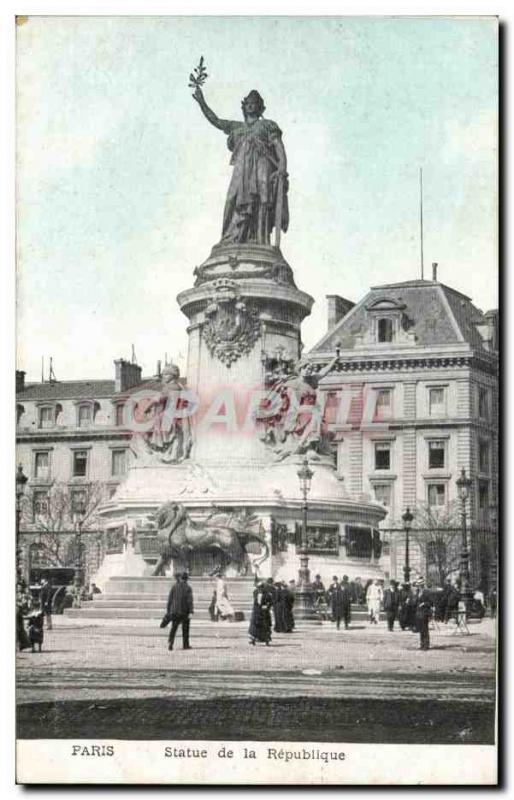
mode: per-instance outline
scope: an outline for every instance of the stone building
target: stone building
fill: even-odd
[[[356,305],[334,294],[328,297],[328,331],[308,354],[313,372],[321,370],[338,354],[339,358],[319,385],[327,394],[326,408],[337,454],[338,473],[351,492],[369,494],[388,508],[388,515],[380,526],[390,532],[384,564],[385,573],[401,579],[403,573],[405,541],[401,517],[408,506],[414,513],[411,565],[424,574],[431,566],[430,528],[438,518],[440,526],[453,529],[447,533],[458,561],[460,545],[460,506],[455,482],[464,467],[472,482],[467,512],[472,534],[472,563],[475,567],[474,580],[489,582],[495,569],[496,518],[498,498],[498,311],[484,313],[475,307],[469,297],[438,281],[436,264],[432,280],[415,280],[373,287]],[[485,566],[477,563],[483,547],[487,552]]]
[[[73,567],[76,556],[73,545],[74,525],[72,515],[73,503],[80,498],[87,505],[91,523],[84,526],[83,536],[85,545],[88,572],[94,572],[102,558],[103,541],[98,528],[93,506],[112,495],[125,476],[130,463],[130,433],[124,428],[123,409],[127,393],[142,385],[149,385],[152,381],[142,381],[141,368],[136,364],[120,359],[115,362],[114,380],[98,380],[25,382],[25,372],[16,372],[16,414],[17,460],[28,479],[20,521],[20,543],[26,576],[34,569],[48,567]]]
[[[334,362],[318,385],[324,396],[325,416],[337,462],[337,473],[342,493],[382,503],[389,513],[380,525],[386,537],[380,561],[384,574],[402,578],[405,556],[401,516],[408,506],[415,514],[414,528],[421,528],[427,547],[411,545],[411,566],[424,574],[430,568],[431,531],[425,531],[427,518],[453,530],[448,535],[458,559],[460,514],[455,481],[463,467],[473,480],[468,510],[472,531],[472,559],[476,578],[490,583],[495,569],[496,512],[498,501],[498,312],[481,313],[468,297],[436,280],[416,280],[373,287],[357,305],[334,294],[328,297],[328,331],[307,356],[310,371],[317,374]],[[160,374],[143,380],[139,366],[119,358],[113,380],[25,382],[23,372],[17,372],[17,429],[18,461],[29,479],[20,532],[25,569],[49,565],[39,516],[56,484],[68,490],[72,499],[94,483],[107,501],[123,481],[133,458],[130,448],[131,433],[125,426],[123,410],[130,393],[160,387]],[[120,553],[122,532],[102,530],[93,514],[94,523],[84,529],[86,548],[84,567],[90,576],[97,570],[106,553]],[[69,514],[61,524],[60,537],[73,542],[74,522]],[[76,555],[71,544],[59,554],[63,566],[74,566]]]

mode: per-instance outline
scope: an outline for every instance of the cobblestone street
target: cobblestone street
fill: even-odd
[[[275,635],[271,646],[249,647],[245,624],[192,624],[192,650],[182,652],[180,640],[171,654],[167,649],[166,632],[143,625],[76,625],[57,617],[52,631],[46,632],[43,653],[18,653],[19,737],[207,738],[231,735],[235,738],[304,738],[318,740],[370,741],[387,729],[387,736],[399,741],[424,740],[461,742],[491,741],[494,716],[494,629],[491,620],[470,626],[471,636],[456,635],[444,626],[431,631],[432,649],[427,652],[418,650],[418,636],[409,632],[388,632],[383,623],[377,628],[356,625],[339,633],[328,623],[285,635]]]

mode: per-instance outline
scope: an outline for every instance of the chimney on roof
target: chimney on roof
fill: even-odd
[[[16,393],[22,392],[25,387],[25,378],[26,372],[21,370],[16,370]]]
[[[126,391],[141,383],[141,378],[142,368],[138,365],[122,359],[114,360],[115,368],[115,392],[121,392]]]
[[[497,352],[499,349],[499,318],[498,309],[487,311],[483,316],[483,320],[476,326],[482,338],[484,346],[486,349],[492,352]]]
[[[327,303],[327,329],[330,330],[346,315],[355,304],[351,301],[344,298],[338,295],[326,295]]]
[[[432,280],[435,282],[437,282],[438,278],[437,279],[438,264],[437,262],[433,262],[432,265]]]
[[[156,374],[158,378],[161,378],[162,374],[162,363],[160,359],[157,362],[157,369]]]

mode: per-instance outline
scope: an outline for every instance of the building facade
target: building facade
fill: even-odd
[[[320,371],[337,356],[336,362],[320,383],[327,395],[327,419],[333,435],[339,474],[352,492],[362,492],[384,504],[389,512],[381,526],[390,532],[384,571],[401,580],[405,564],[405,538],[401,517],[408,507],[413,513],[410,566],[424,575],[441,556],[440,548],[447,548],[447,573],[458,567],[461,545],[461,510],[456,482],[463,468],[472,481],[466,512],[472,543],[473,581],[489,585],[494,580],[498,491],[498,312],[480,312],[468,297],[437,281],[435,273],[433,281],[419,280],[373,287],[357,305],[336,296],[328,297],[328,332],[308,354],[313,372]]]
[[[470,531],[473,578],[488,590],[495,581],[498,487],[498,312],[481,313],[468,297],[437,281],[435,273],[432,281],[417,280],[373,287],[357,305],[334,294],[328,297],[328,331],[307,356],[310,374],[324,373],[319,384],[341,486],[355,497],[381,502],[389,511],[381,526],[386,535],[380,563],[386,576],[402,578],[405,565],[405,537],[401,517],[408,507],[414,515],[410,554],[410,568],[428,575],[439,558],[448,573],[459,564],[462,516],[455,483],[463,468],[473,481],[466,509]],[[95,573],[107,552],[117,552],[124,544],[97,526],[93,507],[113,495],[131,465],[130,432],[125,425],[124,406],[130,393],[159,387],[160,374],[143,380],[139,365],[118,359],[113,380],[25,383],[23,371],[17,373],[17,431],[18,461],[29,480],[20,521],[21,554],[27,576],[38,566],[74,566],[77,556],[72,505],[78,497],[91,506],[90,522],[83,526],[84,555],[82,563],[87,578]],[[55,555],[55,540],[64,543]],[[48,531],[48,516],[54,528]]]

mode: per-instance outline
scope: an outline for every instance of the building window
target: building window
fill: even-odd
[[[392,487],[390,483],[385,483],[383,484],[373,484],[374,492],[376,501],[390,509],[391,501]]]
[[[483,387],[479,387],[479,396],[478,400],[479,410],[479,417],[482,419],[489,419],[489,393],[488,389]]]
[[[92,409],[91,405],[87,404],[83,404],[78,406],[78,427],[87,427],[91,424],[92,418]]]
[[[391,463],[391,447],[389,443],[375,443],[375,470],[389,470]]]
[[[445,542],[440,540],[432,540],[427,543],[427,560],[428,564],[437,566],[447,564],[447,547]]]
[[[379,318],[378,321],[378,342],[392,342],[393,338],[393,326],[391,318]]]
[[[122,476],[126,474],[126,450],[112,450],[112,475],[117,477]]]
[[[445,416],[445,390],[441,387],[431,387],[429,390],[429,415],[431,416],[440,417]]]
[[[35,464],[34,472],[35,478],[45,480],[49,479],[50,475],[50,463],[49,465],[50,456],[48,452],[36,452],[34,466]]]
[[[46,515],[48,512],[48,500],[49,502],[48,492],[45,490],[34,490],[32,498],[32,504],[33,516],[34,520],[39,516]]]
[[[83,509],[85,512],[87,509],[87,494],[85,489],[72,489],[70,492],[70,505],[72,513],[78,509]]]
[[[478,499],[479,507],[482,512],[488,511],[489,507],[489,481],[480,481],[478,489]]]
[[[85,477],[87,473],[88,452],[85,450],[78,450],[73,452],[73,477]]]
[[[483,441],[479,443],[479,468],[480,472],[485,473],[489,473],[489,442]]]
[[[376,392],[375,421],[378,421],[391,418],[392,414],[392,391],[389,389],[378,389]]]
[[[429,454],[429,469],[445,469],[445,440],[433,440],[428,442]]]
[[[431,507],[440,507],[445,505],[446,501],[446,487],[444,483],[438,484],[429,484],[427,488],[427,493],[428,505]]]
[[[123,426],[124,424],[124,405],[122,404],[118,404],[115,408],[115,422],[116,426]]]
[[[17,404],[16,409],[16,424],[19,425],[25,411],[25,409],[23,405],[19,404]]]
[[[39,428],[49,428],[54,427],[55,421],[55,408],[50,406],[40,407],[39,414]]]

